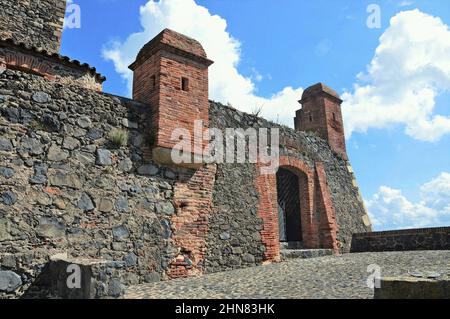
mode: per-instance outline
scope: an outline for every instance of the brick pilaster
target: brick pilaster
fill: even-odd
[[[171,240],[173,245],[178,247],[178,253],[175,259],[170,262],[167,274],[169,278],[189,277],[199,275],[203,272],[203,263],[206,250],[206,240],[208,232],[209,216],[212,209],[212,195],[217,167],[215,164],[207,165],[184,176],[175,184],[174,201],[176,208],[176,214],[172,216],[171,221],[173,234]]]

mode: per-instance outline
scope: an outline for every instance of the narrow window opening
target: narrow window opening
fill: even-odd
[[[189,89],[189,79],[184,77],[182,77],[181,86],[181,87],[183,91],[188,91]]]
[[[312,122],[313,120],[313,119],[312,115],[309,115],[309,121]]]
[[[153,91],[156,87],[156,76],[154,75],[152,75],[150,79],[150,86]]]
[[[335,121],[336,121],[336,117],[335,113],[332,113],[333,119]]]

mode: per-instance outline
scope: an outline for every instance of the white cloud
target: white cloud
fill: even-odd
[[[412,1],[404,0],[398,4],[400,5],[398,6],[403,7],[412,5],[415,3]]]
[[[423,185],[421,188],[422,199],[425,204],[438,210],[445,214],[450,216],[450,174],[445,172],[440,174],[437,178]]]
[[[349,138],[353,132],[364,132],[371,128],[384,128],[394,125],[404,125],[406,134],[418,140],[427,141],[437,141],[446,134],[450,133],[450,117],[434,114],[436,97],[446,91],[450,91],[450,29],[440,19],[421,12],[418,9],[399,13],[391,19],[390,25],[381,37],[379,45],[366,73],[358,75],[359,82],[354,85],[353,92],[347,92],[343,94],[343,108],[347,137]]]
[[[287,87],[270,98],[257,97],[254,80],[257,82],[264,79],[253,70],[254,75],[250,77],[243,76],[237,69],[241,54],[240,42],[228,33],[226,20],[219,16],[211,14],[205,7],[196,4],[194,0],[161,0],[157,2],[150,0],[140,9],[140,19],[143,30],[132,34],[123,42],[118,41],[108,44],[103,51],[103,56],[114,63],[115,69],[127,82],[131,90],[132,74],[128,67],[134,60],[139,49],[163,29],[169,28],[194,38],[201,42],[205,49],[209,58],[216,62],[210,67],[210,98],[224,103],[229,103],[242,111],[251,112],[259,107],[263,107],[261,115],[266,118],[278,121],[289,126],[293,126],[293,119],[295,112],[301,106],[297,103],[304,89]]]
[[[395,189],[385,186],[380,187],[378,192],[369,200],[366,203],[371,219],[375,227],[382,229],[388,228],[391,229],[408,228],[434,226],[448,226],[450,223],[450,174],[445,172],[431,181],[425,184],[420,188],[421,200],[415,203],[407,199],[400,190]]]

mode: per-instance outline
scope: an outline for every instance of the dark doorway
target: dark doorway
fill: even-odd
[[[278,205],[280,242],[302,242],[301,220],[300,205],[299,182],[299,178],[297,175],[286,169],[280,168],[276,174],[277,182]]]

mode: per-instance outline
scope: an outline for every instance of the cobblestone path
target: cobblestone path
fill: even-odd
[[[373,290],[367,287],[366,281],[370,274],[367,270],[368,265],[375,264],[380,266],[382,276],[403,275],[416,271],[421,272],[431,271],[450,275],[450,251],[417,251],[413,252],[393,252],[349,254],[338,256],[331,256],[309,259],[295,259],[287,262],[206,275],[200,277],[147,284],[131,287],[127,291],[125,298],[140,299],[178,298],[197,299],[207,299],[222,298],[226,299],[241,298],[249,299],[258,298],[272,298],[277,299],[296,298],[373,298]]]

